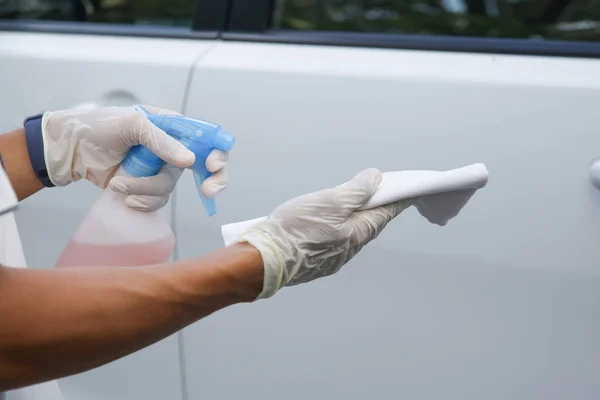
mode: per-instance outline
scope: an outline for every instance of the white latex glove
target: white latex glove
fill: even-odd
[[[65,110],[45,113],[42,122],[42,131],[47,170],[51,181],[57,186],[64,186],[81,179],[86,179],[104,190],[109,184],[113,190],[127,195],[126,204],[130,207],[144,211],[155,211],[167,204],[170,194],[174,189],[183,169],[191,166],[195,160],[194,154],[183,145],[150,122],[143,114],[132,107],[105,107],[91,110]],[[111,180],[132,146],[143,144],[167,163],[156,176],[143,178],[117,177]],[[228,160],[228,153],[215,150],[207,157],[206,168],[214,174],[205,181],[202,187],[203,194],[207,197],[213,197],[226,187],[228,178],[224,168]],[[180,115],[175,112],[149,106],[144,106],[148,112],[155,114]]]
[[[369,169],[362,172],[346,183],[340,186],[305,195],[291,200],[280,206],[263,221],[241,236],[236,242],[248,242],[259,250],[263,259],[265,272],[263,290],[257,299],[272,297],[280,288],[307,282],[336,273],[369,242],[378,236],[390,221],[412,204],[412,200],[405,200],[369,210],[358,211],[374,194],[381,182],[382,177],[381,172],[376,169]]]

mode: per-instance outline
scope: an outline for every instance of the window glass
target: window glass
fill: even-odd
[[[125,24],[190,26],[195,8],[195,0],[0,0],[0,19],[21,19],[55,21],[81,21]]]
[[[485,37],[596,41],[600,40],[600,0],[277,0],[272,20],[274,29],[339,31],[447,35]]]

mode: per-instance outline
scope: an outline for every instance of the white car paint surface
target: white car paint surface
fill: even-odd
[[[180,258],[221,248],[219,225],[261,216],[293,196],[343,182],[359,170],[373,166],[385,171],[404,169],[451,169],[480,161],[491,171],[488,186],[477,193],[459,216],[443,228],[429,224],[412,209],[402,215],[338,275],[295,288],[284,289],[272,299],[227,309],[185,330],[185,356],[190,398],[231,399],[243,393],[252,398],[293,400],[310,398],[363,399],[367,398],[446,399],[590,399],[600,397],[600,321],[597,317],[600,290],[600,194],[587,177],[590,164],[600,153],[598,126],[600,95],[600,63],[596,60],[222,42],[197,64],[187,113],[222,123],[238,140],[231,158],[231,185],[218,199],[219,215],[211,221],[203,216],[189,175],[177,188],[176,217]]]

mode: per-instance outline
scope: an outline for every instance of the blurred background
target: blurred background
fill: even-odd
[[[411,33],[486,37],[597,41],[600,37],[600,0],[277,0],[271,26],[276,29],[394,33]],[[167,8],[163,0],[0,0],[0,19],[25,19],[67,21],[78,21],[181,26],[190,26],[196,2],[189,0],[170,0]]]

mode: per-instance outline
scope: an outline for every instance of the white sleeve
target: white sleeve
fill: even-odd
[[[3,167],[0,167],[0,215],[2,215],[14,211],[18,206],[18,200],[15,192]]]
[[[13,211],[17,209],[19,203],[13,188],[3,168],[0,168],[0,264],[9,267],[26,268],[27,266],[20,238]]]

